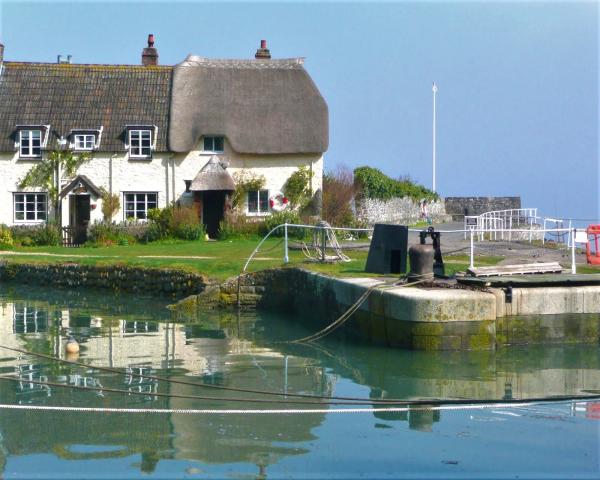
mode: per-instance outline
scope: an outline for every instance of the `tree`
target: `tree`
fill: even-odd
[[[20,189],[29,188],[41,188],[47,191],[49,199],[54,210],[54,218],[58,222],[60,218],[60,205],[59,196],[62,178],[68,178],[72,177],[80,166],[88,161],[92,157],[87,153],[76,155],[70,150],[54,150],[49,153],[47,157],[32,167],[19,182],[18,186]]]

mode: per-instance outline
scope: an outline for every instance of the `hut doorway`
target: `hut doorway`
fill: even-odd
[[[203,191],[202,206],[202,220],[205,227],[206,231],[210,238],[216,238],[218,234],[220,223],[224,218],[225,206],[227,191]]]
[[[199,208],[203,224],[206,228],[206,232],[210,238],[216,238],[218,234],[220,223],[224,218],[228,200],[228,195],[235,190],[235,182],[227,170],[227,162],[221,162],[217,156],[213,155],[196,176],[189,186],[189,190],[194,193],[194,202]]]

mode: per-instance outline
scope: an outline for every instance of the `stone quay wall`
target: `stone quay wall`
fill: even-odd
[[[4,262],[0,264],[0,282],[12,282],[18,284],[25,284],[71,288],[88,287],[127,292],[150,294],[178,298],[200,293],[204,291],[209,282],[207,278],[199,274],[179,270],[163,269],[150,269],[137,267],[113,265],[109,266],[102,266],[71,264],[23,264]]]
[[[448,215],[452,215],[453,219],[461,219],[466,215],[470,216],[482,214],[486,212],[493,211],[513,209],[521,209],[521,198],[518,196],[509,196],[505,197],[445,197],[445,210]]]
[[[488,350],[504,346],[530,344],[598,343],[600,339],[600,285],[592,286],[514,288],[510,299],[502,288],[489,288],[484,291],[447,288],[409,288],[375,289],[361,306],[333,335],[354,338],[374,344],[420,350]],[[240,307],[248,309],[255,308],[301,315],[285,321],[300,321],[315,333],[327,326],[350,308],[367,289],[383,282],[379,279],[365,278],[336,278],[296,268],[282,268],[262,271],[240,277],[239,285],[236,277],[222,284],[208,287],[204,293],[187,298],[170,307],[176,312],[192,316],[207,307],[223,308],[236,305],[239,292]]]
[[[358,220],[371,226],[377,223],[389,223],[409,225],[422,220],[419,202],[407,197],[384,200],[363,198],[355,200],[356,215]],[[443,199],[433,202],[428,202],[428,212],[431,219],[435,222],[443,222],[451,219],[446,213]]]

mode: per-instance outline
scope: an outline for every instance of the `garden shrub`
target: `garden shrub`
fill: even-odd
[[[260,232],[261,235],[265,235],[277,226],[285,223],[292,224],[301,224],[303,223],[298,212],[288,209],[275,213],[265,219]],[[308,233],[305,228],[290,227],[288,230],[288,236],[299,239],[305,238]],[[284,236],[284,229],[280,228],[273,233],[272,236],[280,237]]]
[[[14,244],[12,233],[10,229],[5,225],[4,224],[0,224],[0,248],[6,249],[7,248],[11,248]]]
[[[425,187],[415,183],[407,178],[395,180],[385,175],[378,169],[365,166],[354,169],[354,182],[357,189],[364,198],[387,200],[394,198],[410,197],[417,202],[423,199],[432,200],[440,199],[438,195]]]
[[[40,225],[38,229],[35,230],[32,236],[33,243],[38,246],[56,246],[62,244],[62,237],[60,229],[55,223],[51,222],[47,222],[47,223]]]
[[[33,225],[18,225],[10,227],[10,230],[15,244],[26,246],[53,246],[60,245],[62,240],[60,228],[53,222]]]
[[[238,214],[234,212],[229,212],[225,215],[225,219],[220,224],[219,232],[218,236],[220,240],[223,240],[237,238],[246,238],[260,235],[260,233],[264,230],[262,217],[248,217],[242,214]]]
[[[200,221],[197,211],[194,207],[182,206],[171,206],[161,209],[151,209],[148,213],[148,227],[145,233],[145,238],[148,242],[173,238],[184,240],[198,240],[204,238],[206,232],[204,226]]]

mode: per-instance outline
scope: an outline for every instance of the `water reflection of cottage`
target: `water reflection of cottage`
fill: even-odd
[[[116,316],[83,304],[71,309],[25,298],[20,304],[5,302],[1,309],[0,330],[4,345],[27,350],[35,340],[35,350],[63,355],[66,332],[81,334],[81,361],[94,365],[109,365],[124,369],[123,376],[62,365],[56,371],[50,364],[32,365],[19,356],[5,358],[0,367],[22,369],[23,387],[39,390],[44,396],[29,397],[25,402],[52,405],[99,405],[107,407],[145,406],[155,408],[250,408],[258,405],[230,403],[226,400],[240,395],[232,392],[208,391],[192,387],[139,379],[134,373],[166,374],[164,370],[175,368],[177,373],[172,379],[195,381],[254,389],[331,394],[332,385],[322,367],[307,364],[305,359],[283,355],[267,348],[257,349],[251,342],[230,336],[230,320],[224,321],[226,329],[219,329],[219,319],[214,319],[205,326],[188,327],[180,324],[151,322],[125,310]],[[203,461],[208,463],[251,462],[261,471],[284,456],[301,454],[306,451],[295,447],[295,443],[313,439],[312,429],[321,424],[324,414],[296,416],[283,427],[276,421],[267,421],[261,416],[158,414],[144,415],[39,412],[0,410],[0,429],[3,433],[0,455],[18,456],[50,452],[64,460],[99,459],[141,454],[140,469],[151,472],[162,457]],[[96,387],[109,386],[147,394],[129,397],[107,393],[79,392],[57,387],[44,388],[27,381],[47,378],[57,383]],[[23,393],[18,384],[0,381],[0,397],[4,403],[23,403]],[[35,332],[29,328],[15,328],[15,318],[51,318],[50,325]],[[206,403],[185,399],[170,399],[154,396],[156,392],[184,395],[212,395],[221,400]]]

